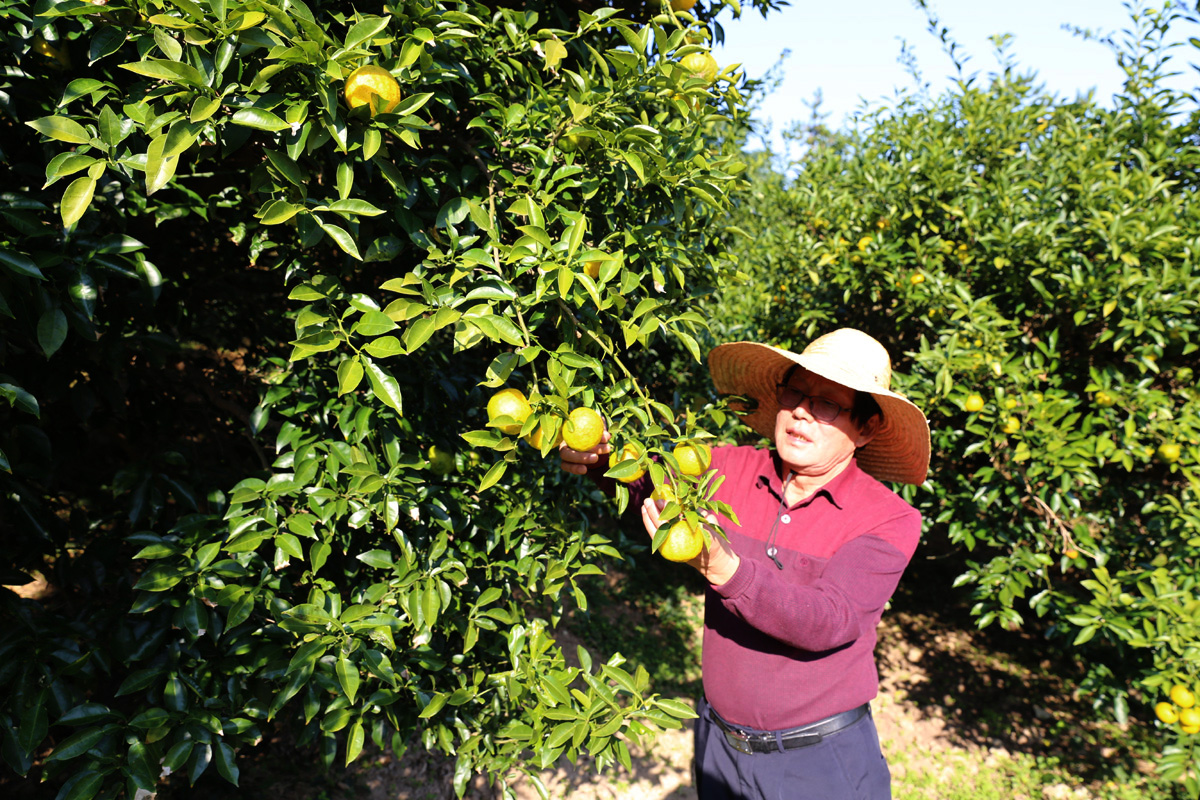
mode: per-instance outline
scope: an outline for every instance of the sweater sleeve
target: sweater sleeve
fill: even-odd
[[[769,562],[744,557],[734,576],[723,585],[712,587],[726,608],[749,625],[789,646],[811,652],[820,652],[844,646],[854,641],[875,623],[884,606],[894,592],[911,556],[891,542],[919,539],[920,515],[913,513],[890,520],[844,544],[833,554],[819,578],[807,584],[793,584]]]

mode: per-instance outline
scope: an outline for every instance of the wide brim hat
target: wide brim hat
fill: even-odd
[[[799,365],[827,379],[874,397],[882,412],[882,421],[874,438],[855,452],[859,467],[879,480],[913,484],[922,484],[927,476],[930,454],[930,436],[928,420],[918,407],[903,396],[891,390],[891,360],[884,346],[864,332],[844,327],[813,340],[800,354],[772,346],[753,342],[736,342],[719,345],[709,353],[708,365],[717,392],[752,398],[756,403],[742,409],[744,422],[759,434],[773,440],[779,407],[775,389],[793,365]]]

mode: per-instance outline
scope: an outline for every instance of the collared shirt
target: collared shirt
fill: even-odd
[[[711,706],[729,722],[763,730],[779,730],[807,724],[866,703],[878,693],[878,675],[874,659],[877,623],[920,539],[921,514],[854,463],[809,497],[789,508],[784,501],[780,462],[774,452],[751,447],[724,447],[713,450],[712,467],[726,478],[714,498],[729,504],[740,524],[720,520],[741,563],[733,577],[722,586],[707,588],[702,670],[705,693]],[[767,540],[778,519],[774,542],[782,570],[766,555]]]

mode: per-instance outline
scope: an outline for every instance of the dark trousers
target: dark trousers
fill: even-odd
[[[891,800],[890,773],[881,751],[875,725],[869,713],[852,725],[825,738],[818,744],[780,752],[745,754],[733,748],[712,719],[709,705],[701,699],[695,726],[695,757],[696,785],[700,800]]]

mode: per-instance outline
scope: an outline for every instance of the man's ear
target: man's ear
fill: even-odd
[[[855,443],[856,448],[860,448],[864,446],[874,439],[882,426],[882,416],[879,414],[873,414],[859,430]]]

